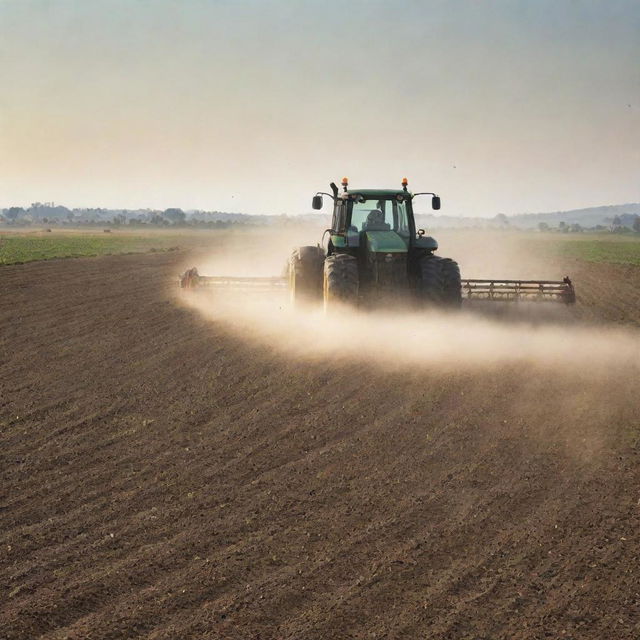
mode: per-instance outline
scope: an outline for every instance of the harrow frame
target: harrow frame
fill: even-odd
[[[523,300],[537,302],[562,302],[566,304],[573,304],[576,300],[575,291],[571,280],[568,276],[559,281],[545,280],[481,279],[462,279],[462,289],[463,299],[470,300],[485,300],[511,302],[517,302]]]
[[[484,300],[499,302],[520,302],[518,301],[575,303],[576,299],[574,288],[569,276],[557,281],[547,280],[478,279],[462,278],[462,298],[467,301]],[[288,278],[275,276],[271,277],[204,276],[200,275],[194,266],[179,277],[180,288],[190,289],[199,288],[212,288],[242,291],[267,291],[277,289],[283,290],[289,285]]]

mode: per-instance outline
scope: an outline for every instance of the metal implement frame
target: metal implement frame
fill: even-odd
[[[197,286],[224,288],[239,290],[244,289],[252,290],[257,289],[270,289],[276,287],[286,287],[288,283],[287,278],[277,277],[249,277],[199,276]]]
[[[462,278],[462,297],[466,300],[484,300],[508,302],[521,301],[575,303],[576,299],[574,287],[568,276],[559,281],[543,280],[474,279]],[[225,276],[202,276],[198,274],[197,269],[193,268],[184,273],[179,279],[180,287],[190,289],[200,287],[260,292],[286,288],[289,283],[287,277],[247,277]]]
[[[576,300],[574,287],[569,277],[565,277],[562,281],[539,280],[475,279],[462,279],[462,293],[464,299],[469,300],[516,301],[526,300],[531,301],[550,301],[563,302],[567,304],[573,304]]]
[[[202,276],[198,274],[197,270],[193,268],[184,273],[179,280],[180,288],[197,288],[206,287],[226,289],[254,291],[269,290],[276,288],[285,288],[288,282],[287,278],[281,277],[246,277],[224,276]]]

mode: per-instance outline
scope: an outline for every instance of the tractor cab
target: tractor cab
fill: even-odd
[[[406,179],[403,180],[403,190],[349,189],[347,177],[342,179],[343,192],[339,193],[337,187],[332,183],[334,205],[328,253],[352,249],[356,250],[364,248],[372,252],[397,253],[408,253],[414,249],[432,251],[438,248],[437,242],[432,238],[424,236],[424,231],[416,229],[412,205],[414,194],[408,191]],[[318,194],[313,201],[314,208],[322,208],[322,194]],[[433,196],[432,203],[434,209],[440,209],[440,199],[434,194],[427,194]]]

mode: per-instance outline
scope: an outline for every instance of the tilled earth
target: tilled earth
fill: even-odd
[[[161,253],[45,262],[1,268],[0,275],[0,638],[280,638],[619,639],[640,637],[640,405],[636,372],[615,367],[596,376],[556,372],[523,363],[446,373],[418,367],[382,367],[366,360],[290,358],[273,345],[248,340],[174,302],[175,277],[186,255]],[[574,263],[581,296],[580,315],[592,322],[638,324],[639,269]]]

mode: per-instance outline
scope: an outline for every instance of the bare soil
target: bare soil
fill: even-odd
[[[168,253],[30,263],[0,269],[0,637],[5,639],[56,638],[270,638],[591,639],[640,637],[640,422],[638,380],[627,370],[614,368],[597,377],[551,371],[524,364],[493,365],[482,371],[440,372],[421,367],[381,367],[362,360],[290,358],[272,344],[251,342],[173,301],[173,286],[187,256]],[[592,322],[638,324],[640,269],[572,263],[583,317]]]

